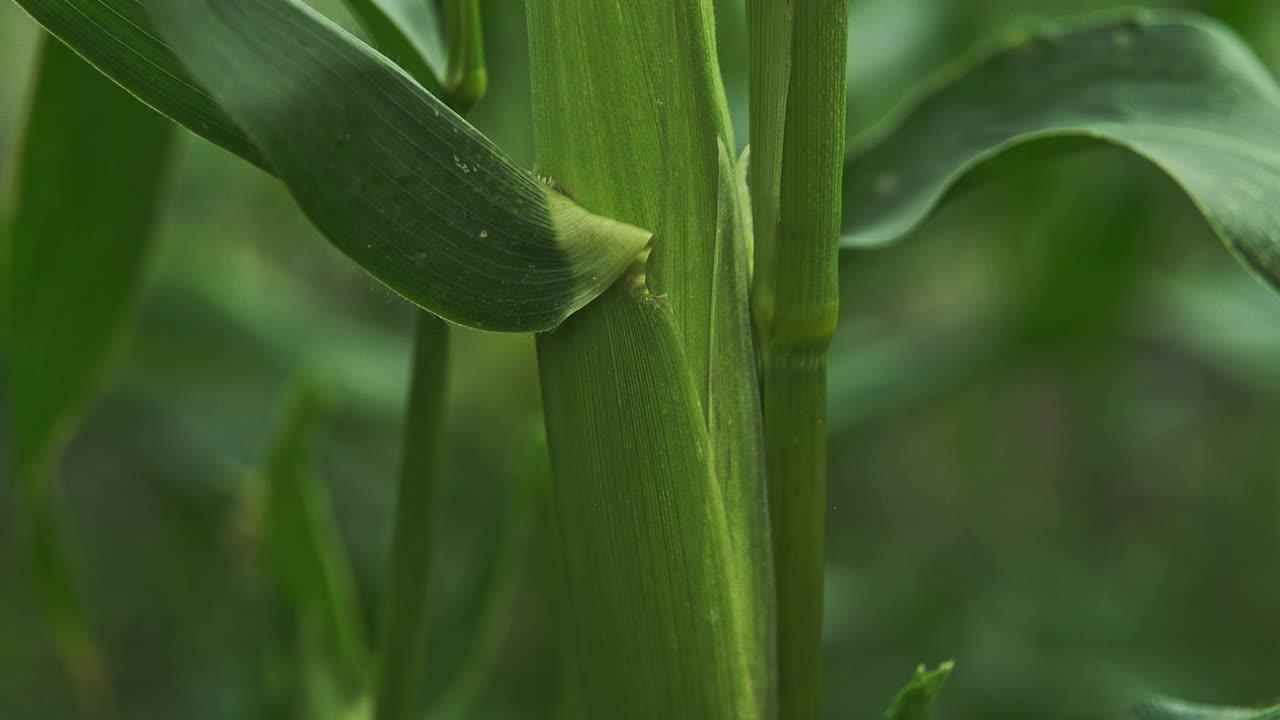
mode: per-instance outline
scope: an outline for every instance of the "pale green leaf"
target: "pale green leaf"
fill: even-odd
[[[529,0],[528,11],[538,163],[545,172],[594,209],[656,230],[652,259],[555,332],[539,337],[538,350],[557,505],[586,716],[622,719],[681,718],[749,720],[768,716],[767,689],[753,669],[769,649],[759,646],[747,588],[740,586],[721,486],[710,465],[707,406],[720,167],[718,141],[731,148],[717,85],[708,0]]]
[[[735,163],[727,148],[720,142],[720,179],[714,272],[707,422],[712,468],[720,484],[733,552],[734,585],[750,590],[742,594],[748,605],[746,615],[754,621],[757,645],[767,650],[752,660],[759,685],[771,691],[776,641],[773,562],[770,534],[759,379],[749,302],[752,231],[752,215],[746,181],[749,155],[745,154]]]
[[[1134,709],[1134,716],[1139,720],[1280,720],[1280,706],[1264,710],[1200,705],[1168,698],[1157,698],[1143,703]]]
[[[885,720],[926,720],[931,715],[933,708],[953,669],[955,663],[945,662],[932,672],[922,665],[917,668],[908,683],[899,691],[885,715]]]
[[[716,138],[733,148],[714,58],[714,28],[709,22],[710,0],[623,0],[614,4],[584,0],[528,3],[534,93],[535,135],[540,167],[577,199],[607,215],[654,231],[654,250],[647,265],[647,282],[654,295],[667,298],[702,403],[705,408],[719,162]],[[604,178],[615,179],[627,192],[606,192]],[[586,68],[598,79],[587,83]]]
[[[791,4],[774,0],[746,0],[747,25],[750,38],[749,105],[750,141],[752,148],[751,193],[754,222],[754,268],[752,292],[753,310],[763,336],[772,323],[771,312],[774,301],[774,279],[787,101],[790,84],[794,12]]]
[[[752,664],[767,650],[755,645],[754,619],[747,617],[749,587],[741,587],[719,484],[711,470],[703,413],[668,310],[660,300],[620,282],[589,309],[538,342],[546,418],[556,485],[557,506],[573,604],[575,633],[583,663],[581,671],[589,716],[634,719],[673,717],[745,720],[764,716]]]
[[[1273,285],[1280,286],[1280,205],[1273,200],[1280,192],[1280,91],[1270,73],[1235,35],[1219,24],[1186,12],[1136,12],[1106,15],[1025,34],[947,74],[851,153],[844,175],[844,247],[872,247],[899,239],[921,224],[961,177],[984,161],[1016,145],[1043,138],[1076,137],[1101,140],[1131,150],[1161,168],[1186,191],[1227,246]]]

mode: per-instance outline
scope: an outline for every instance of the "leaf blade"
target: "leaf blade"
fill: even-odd
[[[899,691],[885,715],[885,720],[927,720],[954,667],[954,662],[946,662],[930,672],[923,664],[917,668],[908,683]]]
[[[266,165],[260,153],[219,105],[186,71],[152,26],[145,3],[138,0],[15,0],[19,5],[49,32],[106,75],[151,107],[212,142],[265,169]]]
[[[346,679],[362,679],[366,673],[370,656],[353,575],[330,504],[329,496],[316,477],[311,458],[321,428],[331,412],[331,401],[323,386],[315,378],[303,377],[291,389],[264,466],[263,537],[267,567],[284,598],[296,612],[301,624],[320,628],[318,636]]]
[[[390,288],[432,313],[459,324],[500,331],[548,331],[597,296],[620,275],[650,239],[650,233],[589,213],[514,165],[478,132],[454,115],[391,62],[297,2],[158,3],[135,0],[17,0],[25,10],[111,78],[163,114],[286,181],[310,217],[335,244]],[[244,119],[227,112],[226,101],[180,63],[173,50],[190,45],[191,35],[203,42],[235,46],[244,58],[285,60],[283,64],[226,63],[205,53],[197,62],[223,91],[241,92],[256,79],[257,98],[238,98],[238,112],[254,120],[255,139],[244,131]],[[344,73],[361,76],[373,86],[346,85],[350,98],[313,102],[317,95],[298,90],[321,75],[331,81]],[[149,11],[171,16],[204,13],[187,25],[187,42],[176,42],[158,29]],[[249,16],[280,32],[234,34],[224,21],[232,15]],[[318,57],[300,51],[292,28],[329,43]],[[265,155],[258,138],[271,136],[289,141],[272,145],[270,154],[291,160],[282,174]],[[281,113],[264,131],[263,118],[252,114],[261,99]],[[320,143],[298,143],[294,126],[321,131]],[[426,179],[414,175],[429,163],[435,175]],[[407,139],[432,143],[428,154]],[[203,38],[205,27],[225,31]],[[385,131],[365,136],[370,126]]]
[[[520,169],[471,126],[387,60],[296,0],[186,0],[151,7],[158,25],[192,71],[247,130],[310,219],[336,245],[394,291],[446,320],[482,329],[502,331],[543,331],[551,329],[609,287],[649,241],[649,232],[591,214]]]
[[[105,372],[104,366],[115,349],[133,311],[152,243],[163,182],[167,175],[172,133],[170,125],[105,79],[59,42],[46,40],[18,167],[10,236],[10,351],[14,445],[19,478],[25,467],[48,460],[68,434]]]
[[[1264,198],[1280,190],[1280,90],[1266,68],[1224,27],[1190,13],[1143,11],[1107,14],[1021,36],[1016,42],[988,53],[927,90],[905,112],[885,125],[852,152],[846,165],[842,246],[846,248],[872,247],[896,241],[920,225],[962,177],[984,161],[1018,145],[1046,138],[1081,137],[1104,141],[1134,152],[1157,165],[1186,191],[1224,243],[1252,269],[1274,286],[1280,287],[1280,246],[1274,230],[1280,226],[1280,209],[1267,205]]]
[[[56,647],[75,682],[88,710],[107,713],[112,705],[110,676],[80,595],[73,545],[57,481],[58,456],[105,380],[109,364],[129,329],[155,235],[155,223],[174,134],[169,124],[112,83],[57,40],[46,36],[41,44],[35,88],[16,165],[12,215],[4,220],[4,280],[12,471],[18,485],[18,516],[31,567],[31,580]]]

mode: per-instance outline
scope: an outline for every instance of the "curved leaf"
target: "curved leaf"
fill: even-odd
[[[255,0],[143,2],[136,0],[19,0],[35,17],[118,82],[172,118],[273,172],[286,183],[306,214],[332,242],[375,277],[417,305],[445,319],[477,328],[502,331],[548,331],[601,293],[633,262],[652,236],[647,232],[588,212],[517,167],[490,142],[395,65],[296,0]],[[175,66],[175,51],[192,72]]]
[[[185,63],[250,135],[311,220],[332,242],[392,289],[447,320],[482,329],[513,331],[548,331],[599,294],[630,265],[649,240],[649,233],[588,213],[514,165],[491,142],[387,60],[296,0],[188,0],[153,4],[152,16]]]
[[[124,92],[55,39],[44,38],[23,142],[12,175],[15,181],[12,214],[0,228],[8,255],[3,279],[9,385],[12,473],[21,491],[16,502],[22,537],[28,545],[32,589],[37,593],[55,645],[71,673],[84,702],[105,712],[111,705],[109,674],[85,613],[75,567],[75,551],[57,482],[57,458],[103,381],[109,361],[128,330],[155,234],[155,222],[174,134],[171,125]]]
[[[267,167],[260,153],[220,106],[185,70],[151,25],[145,0],[14,0],[48,31],[105,74],[151,107],[208,140],[263,168]]]
[[[1280,182],[1280,91],[1270,74],[1231,31],[1212,21],[1185,12],[1137,12],[1096,17],[1083,22],[1024,35],[933,85],[903,113],[852,152],[844,173],[844,247],[870,247],[900,239],[922,223],[957,181],[978,164],[1014,146],[1037,139],[1056,137],[1089,137],[1124,147],[1151,161],[1183,187],[1227,246],[1274,286],[1280,288]]]
[[[930,671],[923,665],[918,666],[910,680],[898,693],[884,716],[886,720],[927,720],[930,716],[938,698],[954,668],[954,663],[949,661],[940,665],[937,669]]]
[[[50,460],[102,378],[103,368],[130,318],[152,242],[159,199],[166,175],[173,133],[169,124],[112,84],[57,41],[45,41],[24,140],[17,166],[10,243],[9,321],[14,452],[19,478],[27,467]]]

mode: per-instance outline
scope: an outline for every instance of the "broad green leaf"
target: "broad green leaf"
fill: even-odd
[[[1143,703],[1134,709],[1134,716],[1139,720],[1280,720],[1280,706],[1265,710],[1208,706],[1194,704],[1167,698],[1158,698]]]
[[[357,681],[365,676],[370,658],[352,573],[325,490],[314,473],[312,460],[321,427],[329,415],[330,401],[322,386],[314,379],[304,378],[292,389],[263,470],[265,493],[262,515],[262,529],[267,569],[301,626],[304,642],[316,641],[315,652],[333,658],[334,666],[344,679]]]
[[[216,101],[184,69],[153,27],[147,12],[149,0],[14,0],[47,30],[104,73],[151,107],[212,142],[263,168],[267,165],[260,153]]]
[[[444,97],[439,71],[444,57],[443,44],[435,4],[428,0],[344,0],[370,37],[375,47],[389,59],[407,72],[429,92],[438,97]]]
[[[10,239],[9,356],[14,455],[19,478],[28,467],[48,462],[68,436],[103,378],[104,368],[132,314],[149,251],[172,138],[170,125],[102,76],[57,41],[44,42],[37,82],[16,169]]]
[[[549,331],[613,283],[650,239],[648,232],[590,214],[517,167],[487,139],[392,64],[296,0],[186,0],[152,6],[153,17],[182,59],[255,141],[310,219],[339,247],[387,285],[420,306],[448,320],[483,329],[510,331]]]
[[[591,214],[514,165],[496,147],[395,65],[296,0],[187,0],[143,5],[136,0],[18,0],[34,16],[109,75],[163,113],[276,174],[288,185],[304,211],[330,240],[383,283],[425,309],[458,324],[499,331],[546,331],[597,296],[625,270],[649,241],[649,232]],[[193,74],[175,65],[174,51]],[[164,18],[163,32],[153,21]]]
[[[926,720],[931,715],[933,708],[953,669],[954,663],[948,662],[931,671],[922,665],[917,668],[909,682],[899,691],[885,715],[885,720]]]
[[[1016,145],[1043,138],[1073,137],[1097,139],[1126,148],[1149,160],[1182,186],[1229,248],[1271,284],[1280,288],[1280,205],[1273,201],[1280,192],[1280,91],[1271,75],[1232,32],[1218,24],[1186,12],[1136,12],[1106,15],[1026,34],[946,75],[852,152],[845,169],[843,236],[844,247],[871,247],[901,238],[923,222],[960,177],[984,161]]]
[[[13,172],[14,192],[3,232],[8,260],[5,271],[7,350],[12,476],[18,479],[18,521],[29,547],[33,590],[38,594],[55,644],[88,707],[101,710],[110,704],[109,677],[82,606],[57,480],[58,457],[104,379],[108,363],[129,326],[152,241],[158,201],[168,165],[173,130],[168,123],[128,95],[56,40],[43,40],[25,134]]]

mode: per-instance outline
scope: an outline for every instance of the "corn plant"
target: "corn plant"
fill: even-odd
[[[338,699],[307,704],[313,716],[417,717],[415,678],[428,646],[424,625],[434,476],[447,374],[449,323],[497,332],[535,333],[558,523],[583,699],[589,718],[808,719],[820,717],[827,415],[827,355],[838,321],[838,259],[909,237],[970,171],[1012,147],[1045,140],[1106,142],[1144,157],[1178,183],[1228,249],[1265,282],[1280,285],[1280,86],[1240,40],[1219,24],[1188,13],[1134,11],[1030,28],[954,66],[866,136],[846,144],[846,62],[860,57],[847,43],[848,0],[746,0],[750,45],[750,149],[734,135],[720,73],[711,0],[527,0],[538,167],[520,168],[461,116],[486,93],[484,51],[476,0],[347,0],[367,43],[297,0],[15,0],[48,31],[17,179],[7,257],[7,360],[12,378],[15,473],[49,627],[89,707],[109,704],[109,679],[81,612],[57,511],[56,456],[101,377],[136,293],[175,124],[279,178],[314,225],[340,250],[419,312],[392,551],[377,633],[365,633],[325,505],[299,467],[319,399],[303,391],[265,468],[269,559],[310,634],[332,650],[324,684]],[[952,667],[919,671],[888,710],[896,720],[925,718]],[[1161,702],[1142,708],[1147,717],[1252,717]]]

